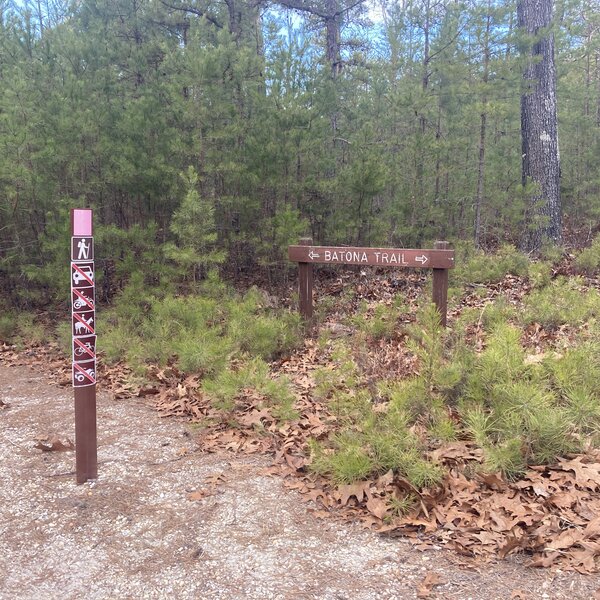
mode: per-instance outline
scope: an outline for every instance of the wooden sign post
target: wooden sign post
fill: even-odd
[[[76,462],[76,480],[78,484],[97,478],[96,394],[96,333],[94,252],[92,213],[92,209],[71,209],[71,289],[72,311],[72,380],[74,391],[75,414]]]
[[[436,241],[434,249],[409,249],[313,246],[311,238],[303,238],[297,246],[289,246],[288,253],[290,261],[299,262],[299,302],[301,315],[308,321],[313,317],[312,297],[313,279],[313,263],[364,265],[374,266],[408,268],[433,268],[433,300],[439,312],[442,325],[446,326],[447,314],[448,270],[454,267],[454,251],[449,249],[448,242]]]

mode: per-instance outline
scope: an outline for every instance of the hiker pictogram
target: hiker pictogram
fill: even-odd
[[[77,245],[78,249],[78,253],[77,260],[89,260],[90,245],[88,241],[87,243],[85,237],[84,239],[79,240]]]
[[[74,262],[90,261],[94,260],[94,240],[90,235],[85,237],[72,237],[71,244],[71,260]]]

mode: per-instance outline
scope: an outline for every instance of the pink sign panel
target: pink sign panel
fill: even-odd
[[[72,236],[92,236],[92,209],[73,209],[72,214]]]

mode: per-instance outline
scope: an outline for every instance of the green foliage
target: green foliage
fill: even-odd
[[[61,350],[66,356],[70,356],[72,352],[72,325],[70,320],[64,320],[57,325],[54,331],[54,334]]]
[[[516,318],[517,312],[514,307],[510,304],[504,296],[497,297],[492,304],[487,304],[481,312],[480,318],[484,328],[487,332],[491,332],[496,328]]]
[[[518,477],[529,464],[546,464],[555,460],[559,456],[577,449],[581,445],[582,423],[573,418],[579,408],[584,413],[589,407],[584,398],[579,404],[571,402],[566,394],[559,391],[566,372],[573,377],[575,383],[582,377],[586,367],[570,360],[568,365],[557,361],[548,361],[544,364],[528,364],[520,342],[518,330],[508,325],[498,327],[490,337],[486,348],[479,357],[465,387],[465,392],[460,404],[462,416],[467,430],[473,438],[484,450],[486,470],[501,470],[509,478]],[[572,370],[573,366],[579,372],[577,377]]]
[[[491,473],[501,472],[510,480],[515,480],[525,472],[527,464],[522,449],[522,440],[518,437],[514,437],[505,441],[495,444],[485,446],[485,455],[483,467],[484,471]]]
[[[521,315],[522,324],[538,323],[547,328],[557,327],[564,324],[580,324],[593,317],[600,315],[600,294],[594,289],[583,290],[577,278],[558,278],[545,288],[532,291],[524,300],[524,309]]]
[[[161,246],[157,243],[158,227],[156,223],[150,223],[145,226],[135,225],[127,229],[109,225],[98,225],[95,229],[96,283],[98,290],[104,289],[108,299],[112,299],[114,294],[121,295],[117,304],[122,312],[128,304],[133,312],[148,302],[137,297],[145,298],[156,295],[162,295],[172,290],[172,283],[176,273],[167,263]]]
[[[0,341],[6,342],[10,342],[14,337],[18,331],[18,327],[16,318],[16,314],[10,312],[3,312],[0,316]]]
[[[351,318],[351,322],[356,328],[374,340],[389,339],[393,338],[397,330],[397,326],[398,320],[401,314],[401,300],[398,306],[389,306],[381,304],[377,304],[371,312],[366,302],[362,303],[358,312]]]
[[[438,372],[443,364],[443,351],[444,351],[442,330],[439,312],[434,304],[430,303],[425,306],[418,314],[416,324],[411,327],[409,332],[412,338],[408,344],[409,349],[418,357],[420,364],[422,378],[426,389],[432,389],[435,381],[438,377]]]
[[[12,304],[22,307],[65,302],[68,290],[68,209],[76,205],[95,207],[99,273],[115,261],[115,281],[108,281],[106,298],[119,291],[137,269],[156,285],[194,285],[215,265],[233,279],[260,265],[284,281],[288,275],[284,247],[308,231],[318,242],[425,247],[429,240],[448,236],[472,239],[475,204],[481,209],[478,238],[489,247],[517,239],[523,212],[519,105],[513,101],[521,92],[522,64],[514,51],[513,7],[453,4],[432,12],[424,4],[386,7],[386,26],[376,32],[357,25],[361,7],[340,11],[341,46],[358,49],[344,57],[343,77],[333,77],[323,42],[321,18],[300,9],[291,20],[284,7],[259,3],[220,4],[207,20],[202,11],[186,13],[185,28],[167,3],[118,1],[74,4],[63,15],[49,3],[47,18],[8,2],[3,10],[0,187],[0,284]],[[597,193],[600,134],[590,102],[589,68],[599,41],[592,15],[568,5],[561,14],[561,23],[569,33],[568,43],[557,44],[558,91],[563,153],[561,184],[573,230],[594,225],[600,212]],[[492,262],[475,252],[471,243],[468,265],[459,256],[457,274],[461,282],[494,282],[508,272],[524,273],[522,259],[504,248]],[[427,23],[433,63],[422,80],[423,24]],[[481,203],[475,201],[479,171],[471,166],[482,142],[484,192]],[[143,255],[139,253],[140,232],[153,229]],[[581,268],[593,270],[595,258],[581,255]],[[473,115],[486,116],[486,131]]]
[[[403,454],[397,469],[415,488],[420,489],[435,486],[441,482],[444,475],[444,471],[440,465],[421,455],[416,448],[412,448]]]
[[[235,405],[235,400],[246,389],[252,389],[263,396],[268,405],[274,407],[273,415],[281,419],[294,419],[297,415],[293,408],[294,398],[287,380],[283,378],[272,379],[269,375],[269,367],[261,358],[255,358],[241,365],[236,369],[222,369],[215,377],[207,379],[203,382],[203,391],[213,398],[217,407],[226,410],[232,410]]]
[[[317,369],[314,374],[315,384],[315,395],[319,398],[330,398],[334,392],[348,389],[352,390],[358,388],[359,378],[359,370],[350,348],[343,343],[339,343],[334,346],[332,353],[332,365]]]
[[[43,343],[50,337],[48,329],[44,323],[43,323],[31,313],[21,313],[17,315],[16,322],[16,330],[18,333],[18,337],[17,342],[20,344],[24,343],[37,345]]]
[[[198,275],[203,275],[211,268],[223,262],[226,257],[226,253],[216,248],[217,239],[214,202],[201,196],[198,190],[198,175],[191,165],[181,176],[185,186],[185,195],[180,206],[173,214],[170,229],[177,239],[178,245],[170,243],[165,245],[165,254],[168,258],[182,266],[184,273],[191,272],[193,281],[197,279]]]
[[[494,255],[477,251],[467,258],[466,262],[457,261],[457,267],[452,271],[452,276],[462,283],[487,284],[499,282],[508,274],[520,276],[527,276],[529,269],[529,259],[512,245],[503,244]]]
[[[591,245],[583,250],[576,256],[575,263],[576,267],[582,272],[588,275],[592,275],[596,273],[600,267],[600,235],[597,235],[593,240]]]
[[[164,365],[171,357],[177,357],[177,364],[184,372],[214,375],[223,370],[233,357],[256,356],[269,360],[294,348],[299,343],[301,328],[299,317],[286,311],[274,315],[272,310],[268,313],[261,304],[261,294],[256,290],[251,290],[244,296],[236,295],[211,275],[200,288],[201,295],[187,296],[157,295],[147,291],[142,294],[143,287],[139,281],[141,274],[135,274],[119,296],[113,310],[102,313],[100,327],[104,331],[103,342],[107,358],[112,361],[135,354],[141,362],[157,362]]]
[[[417,504],[417,498],[411,494],[399,497],[394,494],[389,501],[389,510],[392,516],[399,517],[403,517],[409,514]]]
[[[600,434],[600,360],[595,341],[582,342],[560,355],[549,355],[543,361],[529,359],[521,343],[520,330],[505,321],[506,306],[500,303],[491,309],[497,313],[488,325],[492,328],[482,352],[478,354],[469,351],[462,340],[445,336],[434,308],[427,306],[420,311],[416,324],[411,328],[412,348],[419,360],[420,375],[395,382],[386,382],[378,386],[378,393],[386,402],[386,410],[377,410],[362,386],[360,372],[348,346],[340,345],[335,353],[337,362],[329,368],[323,367],[316,375],[318,394],[329,399],[343,427],[340,433],[319,444],[313,468],[341,482],[378,475],[392,469],[420,488],[436,485],[445,475],[442,467],[430,459],[424,451],[428,444],[442,444],[464,436],[471,437],[484,453],[483,470],[491,472],[501,471],[508,479],[518,478],[529,465],[551,463],[561,456],[580,449],[588,436]],[[415,433],[415,427],[422,432],[419,438]]]
[[[359,440],[349,433],[343,433],[333,437],[331,441],[332,447],[330,451],[326,450],[319,444],[315,442],[311,445],[311,470],[319,474],[328,475],[338,484],[349,484],[361,479],[367,478],[373,469],[373,463],[367,452],[361,445]]]
[[[547,286],[551,283],[552,268],[550,263],[544,262],[538,262],[534,263],[531,263],[529,267],[528,277],[533,287],[537,289],[543,288]]]

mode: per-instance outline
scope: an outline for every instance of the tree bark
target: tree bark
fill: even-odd
[[[525,217],[525,234],[523,240],[523,249],[532,252],[538,252],[545,240],[558,244],[562,235],[562,214],[560,192],[560,167],[557,126],[556,85],[556,72],[554,58],[554,37],[551,31],[552,15],[552,0],[519,0],[517,7],[518,26],[532,42],[528,49],[528,61],[524,71],[524,89],[521,98],[522,178],[523,186],[532,182],[536,189],[528,196]]]

